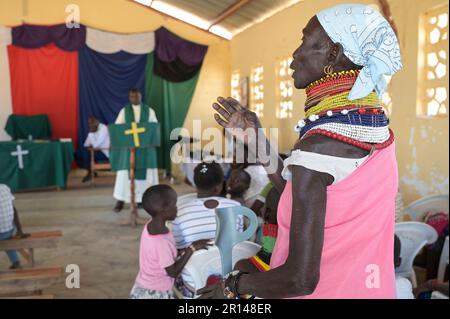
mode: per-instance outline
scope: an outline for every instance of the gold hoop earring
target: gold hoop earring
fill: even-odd
[[[325,75],[329,76],[330,75],[334,72],[333,67],[330,65],[328,65],[324,67],[324,71]]]

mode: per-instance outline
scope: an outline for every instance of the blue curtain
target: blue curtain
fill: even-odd
[[[96,117],[99,121],[105,124],[109,124],[114,122],[119,112],[128,102],[128,92],[130,88],[135,87],[139,88],[144,96],[145,73],[147,58],[147,54],[139,55],[132,54],[125,52],[120,52],[112,54],[105,54],[94,51],[85,45],[79,52],[79,128],[78,132],[79,142],[79,146],[76,157],[77,163],[80,167],[88,167],[89,163],[89,153],[82,147],[88,133],[88,129],[87,118],[92,115]],[[99,157],[99,161],[102,156],[101,152],[97,152]]]

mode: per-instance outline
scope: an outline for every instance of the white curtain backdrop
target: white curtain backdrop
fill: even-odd
[[[5,140],[10,140],[9,136],[4,130],[5,125],[8,117],[12,112],[11,90],[10,85],[10,80],[9,63],[7,51],[7,47],[11,42],[11,29],[7,27],[0,26],[0,141]]]
[[[87,28],[86,43],[89,48],[101,53],[115,53],[122,50],[133,54],[146,54],[152,52],[155,46],[155,32],[150,32],[131,34],[120,34],[112,33],[90,28]]]

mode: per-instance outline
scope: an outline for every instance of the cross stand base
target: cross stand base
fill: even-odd
[[[144,225],[148,220],[144,218],[139,217],[135,197],[135,173],[136,149],[134,146],[130,151],[130,203],[130,217],[119,221],[119,225],[124,226],[128,226],[137,227],[137,225]]]

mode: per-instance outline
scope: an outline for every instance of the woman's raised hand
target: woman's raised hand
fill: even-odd
[[[259,120],[256,114],[243,106],[236,100],[230,97],[226,99],[220,96],[217,100],[218,103],[213,103],[213,107],[216,112],[214,117],[218,124],[227,129],[239,129],[230,131],[236,138],[245,143],[248,143],[249,132],[245,130],[253,130],[256,137],[257,129],[261,127]]]

